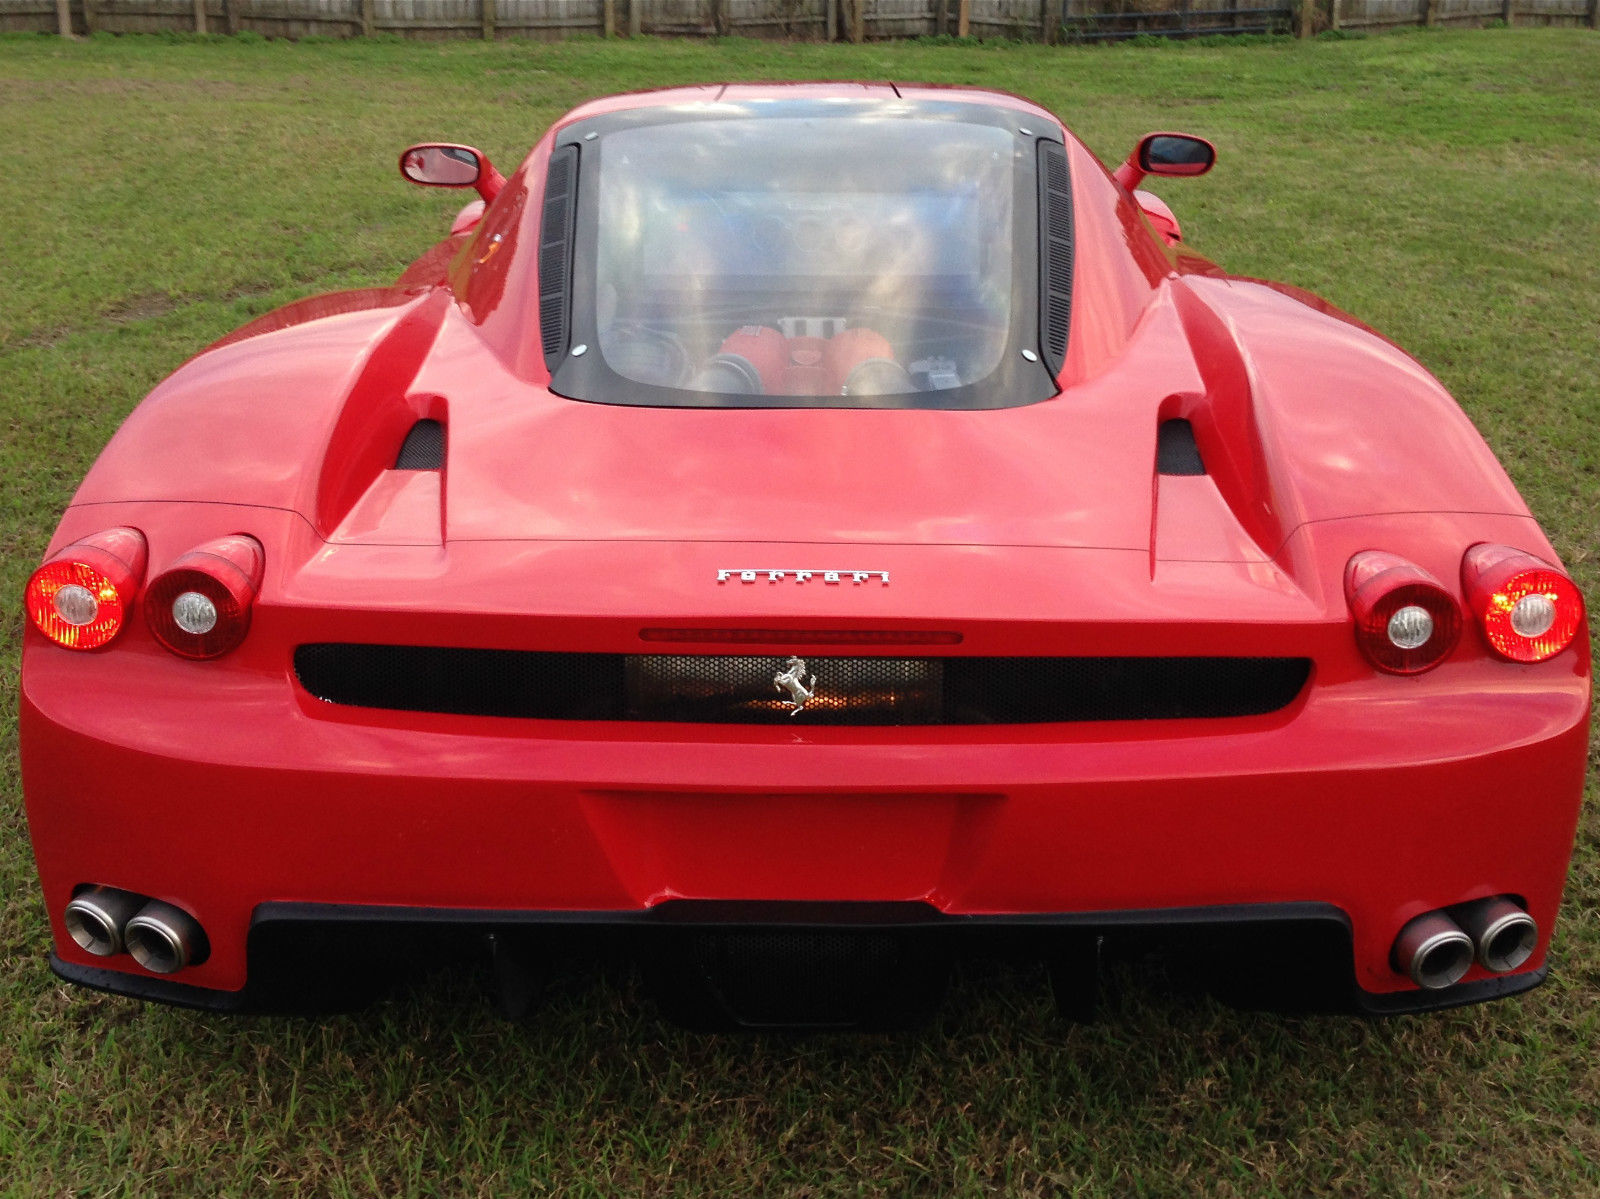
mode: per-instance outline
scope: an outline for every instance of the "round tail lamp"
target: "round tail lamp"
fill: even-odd
[[[25,589],[25,605],[31,623],[52,642],[69,650],[94,650],[107,646],[120,634],[127,621],[146,567],[147,549],[145,538],[138,530],[119,526],[66,546],[33,573]]]
[[[1354,620],[1357,643],[1370,661],[1380,669],[1393,674],[1418,674],[1436,667],[1456,647],[1461,631],[1461,615],[1456,600],[1426,571],[1401,557],[1378,551],[1366,551],[1353,556],[1346,569],[1346,595]]]
[[[179,656],[197,660],[219,657],[237,647],[249,631],[253,601],[260,587],[264,566],[264,553],[260,543],[245,535],[234,535],[211,541],[184,554],[170,568],[153,580],[147,590],[144,608],[148,628],[159,643]]]
[[[1585,623],[1584,601],[1580,591],[1565,573],[1532,555],[1503,545],[1479,544],[1469,549],[1463,559],[1462,578],[1470,609],[1477,617],[1487,642],[1498,655],[1514,662],[1537,663],[1552,657],[1569,646]]]

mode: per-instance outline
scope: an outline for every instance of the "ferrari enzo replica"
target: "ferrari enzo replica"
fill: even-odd
[[[599,100],[562,118],[509,178],[466,145],[419,144],[399,159],[411,182],[477,190],[448,235],[387,287],[317,297],[262,317],[191,359],[138,406],[82,483],[27,591],[20,741],[28,814],[61,977],[125,995],[228,1010],[298,1002],[401,961],[485,953],[505,1008],[522,1008],[547,961],[574,946],[622,944],[670,1013],[715,1024],[883,1025],[937,997],[957,953],[1012,951],[1047,961],[1064,1008],[1086,1009],[1104,953],[1166,944],[1228,992],[1316,976],[1315,1002],[1381,1014],[1443,1007],[1526,991],[1543,980],[1584,780],[1591,668],[1583,599],[1469,419],[1421,366],[1357,321],[1294,287],[1229,276],[1185,247],[1174,215],[1140,181],[1209,171],[1215,150],[1189,134],[1151,133],[1111,172],[1045,110],[1009,94],[922,86],[814,84],[685,88]]]

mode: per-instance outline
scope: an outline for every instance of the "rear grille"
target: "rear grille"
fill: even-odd
[[[1310,660],[1302,658],[1130,657],[1003,658],[999,657],[806,657],[801,683],[815,694],[797,715],[773,679],[789,668],[785,657],[750,655],[622,655],[324,643],[300,646],[293,657],[297,677],[308,692],[326,702],[392,710],[564,720],[833,725],[966,725],[1228,717],[1269,713],[1290,704],[1309,678]]]

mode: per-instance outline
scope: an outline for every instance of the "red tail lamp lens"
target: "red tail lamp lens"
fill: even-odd
[[[68,649],[91,650],[104,647],[116,638],[125,624],[146,568],[147,550],[144,536],[134,528],[118,527],[68,545],[32,574],[25,591],[25,607],[34,626],[54,643]]]
[[[1575,584],[1563,572],[1528,553],[1500,545],[1480,544],[1468,550],[1462,562],[1463,583],[1471,608],[1481,623],[1486,639],[1494,651],[1509,660],[1526,663],[1542,662],[1567,648],[1585,623],[1584,599]]]
[[[1456,602],[1427,571],[1395,555],[1369,550],[1352,557],[1346,571],[1346,595],[1354,618],[1357,642],[1376,667],[1394,674],[1418,674],[1437,666],[1456,647],[1461,631],[1461,612]]]
[[[234,534],[190,550],[150,584],[145,599],[145,618],[153,636],[170,651],[189,659],[210,659],[226,654],[242,642],[250,627],[251,610],[264,571],[264,553],[260,544],[248,536]]]

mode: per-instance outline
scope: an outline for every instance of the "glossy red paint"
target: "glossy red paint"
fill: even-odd
[[[1182,241],[1181,227],[1170,208],[1161,198],[1147,191],[1134,190],[1132,194],[1136,202],[1158,235],[1169,245],[1174,245]]]
[[[1295,901],[1332,903],[1352,921],[1357,982],[1372,994],[1414,989],[1388,962],[1393,936],[1415,914],[1493,894],[1521,896],[1542,937],[1523,974],[1543,967],[1577,821],[1590,699],[1588,639],[1534,666],[1501,661],[1472,621],[1441,665],[1415,678],[1378,672],[1357,647],[1343,572],[1354,555],[1377,549],[1416,563],[1460,602],[1462,556],[1478,542],[1505,544],[1554,564],[1555,554],[1476,430],[1424,368],[1352,319],[1294,290],[1234,277],[1157,237],[1135,199],[1046,112],[1016,97],[938,88],[821,84],[681,89],[595,101],[560,123],[643,104],[735,104],[771,95],[973,98],[1016,111],[1066,142],[1072,179],[1077,249],[1070,344],[1056,399],[1001,411],[655,409],[575,402],[553,395],[538,338],[536,255],[548,134],[481,214],[415,263],[396,287],[315,298],[256,321],[185,364],[132,414],[82,483],[51,547],[125,525],[147,538],[151,578],[202,542],[245,533],[266,547],[250,636],[222,660],[194,663],[165,652],[137,619],[106,654],[69,654],[28,629],[23,653],[22,752],[28,821],[62,960],[141,976],[132,960],[89,957],[64,934],[61,908],[83,883],[112,885],[181,905],[205,925],[212,955],[180,979],[226,992],[244,987],[251,913],[269,900],[526,910],[640,910],[670,899],[923,900],[948,913],[1051,913]],[[788,629],[847,654],[903,654],[893,634],[954,635],[928,655],[1298,655],[1315,662],[1308,689],[1283,712],[1219,720],[916,728],[774,727],[539,721],[377,711],[319,703],[294,681],[294,647],[319,640],[650,654],[673,629],[673,653],[789,652]],[[827,589],[717,575],[742,566],[828,566],[889,571],[893,586]],[[1207,474],[1158,474],[1156,429],[1174,417],[1190,421]],[[398,444],[420,418],[445,426],[443,470],[393,470]]]

